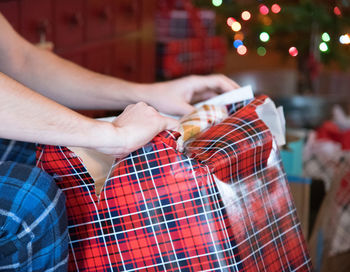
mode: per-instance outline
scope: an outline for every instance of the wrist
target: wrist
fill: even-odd
[[[115,155],[118,154],[124,154],[127,149],[126,137],[123,134],[123,129],[110,122],[92,119],[90,125],[89,134],[87,137],[88,143],[87,147],[99,150],[105,153],[110,153]]]
[[[115,105],[112,107],[123,109],[128,105],[132,104],[136,104],[138,102],[143,101],[147,96],[148,84],[143,84],[125,81],[120,79],[113,78],[110,85],[107,88],[109,93],[113,94],[112,102],[113,100]]]
[[[139,84],[139,85],[136,90],[136,95],[137,101],[135,102],[144,102],[149,105],[153,107],[156,107],[155,102],[157,99],[159,95],[159,91],[163,89],[162,88],[163,83],[161,82],[156,82],[158,83]]]

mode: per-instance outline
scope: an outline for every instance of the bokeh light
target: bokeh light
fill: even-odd
[[[263,15],[267,15],[269,13],[269,9],[265,4],[264,6],[263,4],[259,6],[259,12]]]
[[[237,53],[240,55],[245,55],[247,53],[247,49],[246,46],[242,45],[237,48]]]
[[[236,21],[232,23],[231,27],[233,31],[237,32],[241,30],[241,24],[238,22]]]
[[[282,10],[281,9],[280,5],[276,4],[273,4],[271,8],[271,10],[272,12],[277,14],[278,13]]]
[[[342,12],[341,14],[341,11],[338,6],[335,6],[333,10],[334,14],[338,16],[341,16]]]
[[[298,51],[296,47],[290,47],[289,50],[289,54],[294,57],[296,57],[298,55]]]
[[[221,0],[212,0],[212,4],[217,7],[221,6],[223,1]]]
[[[238,40],[235,40],[233,44],[235,48],[237,48],[242,45],[243,45],[243,42],[241,40],[237,39]]]
[[[248,21],[251,17],[251,13],[248,11],[243,11],[241,15],[241,17],[243,20]]]
[[[258,47],[257,50],[257,54],[260,56],[265,56],[266,54],[266,49],[265,48],[261,46],[262,47]]]
[[[267,26],[271,25],[272,23],[272,21],[270,17],[266,16],[265,15],[262,19],[263,24]]]
[[[242,40],[243,42],[244,38],[244,34],[242,32],[238,32],[234,35],[234,39],[237,40]]]
[[[269,41],[270,37],[268,33],[266,32],[262,32],[259,36],[259,37],[262,42],[266,42]]]
[[[323,43],[320,43],[319,47],[320,51],[325,52],[329,51],[328,50],[328,46],[325,42],[321,42]]]
[[[343,44],[350,44],[350,35],[348,34],[343,34],[345,35],[341,35],[339,39],[340,43]]]
[[[230,28],[232,25],[235,21],[236,20],[232,17],[228,17],[230,18],[227,18],[227,24]]]
[[[326,32],[325,31],[322,35],[322,40],[325,42],[329,42],[330,41],[330,37],[328,33]]]

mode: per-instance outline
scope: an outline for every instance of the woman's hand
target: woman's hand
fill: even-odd
[[[240,87],[238,84],[227,77],[222,75],[196,76],[194,75],[174,80],[147,85],[149,89],[143,92],[143,100],[151,105],[161,112],[164,113],[176,115],[183,115],[188,114],[194,110],[193,106],[189,103],[197,102],[208,99],[220,93],[226,92]]]

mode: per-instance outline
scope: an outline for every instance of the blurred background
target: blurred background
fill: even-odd
[[[281,153],[305,236],[308,240],[311,253],[316,271],[350,271],[350,115],[350,0],[274,0],[126,0],[0,0],[0,10],[18,32],[29,41],[78,64],[97,72],[133,81],[146,83],[172,79],[191,74],[223,73],[242,85],[251,85],[256,93],[263,93],[272,97],[276,104],[283,106],[287,124],[287,143]],[[101,111],[85,111],[81,113],[94,117],[99,117],[116,113]]]

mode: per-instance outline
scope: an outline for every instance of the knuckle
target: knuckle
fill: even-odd
[[[139,102],[135,105],[142,107],[144,107],[148,105],[146,103],[141,101],[142,102]]]
[[[126,112],[130,110],[135,106],[133,105],[127,105],[124,110],[124,112]]]

